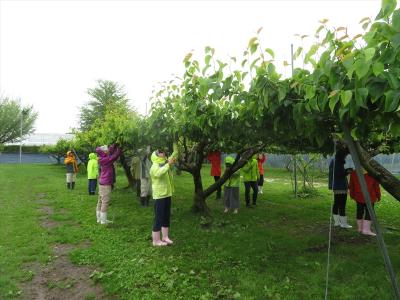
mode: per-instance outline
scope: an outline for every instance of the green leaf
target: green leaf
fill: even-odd
[[[318,34],[324,27],[324,25],[320,25],[316,31],[315,33]]]
[[[336,105],[339,100],[339,94],[336,94],[330,98],[329,103],[329,107],[332,113],[333,113]]]
[[[343,107],[346,107],[349,103],[352,97],[352,92],[351,90],[347,90],[345,91],[341,91],[340,96]]]
[[[326,62],[323,67],[324,74],[327,76],[331,75],[330,74],[331,68],[332,68],[332,64],[333,64],[331,60],[330,60],[326,61]]]
[[[344,116],[345,116],[349,109],[348,108],[348,107],[344,108],[339,109],[339,117],[340,121],[343,121]]]
[[[205,60],[205,64],[208,65],[209,65],[211,57],[211,55],[206,55]]]
[[[360,88],[356,90],[355,94],[356,104],[360,107],[362,107],[368,109],[368,106],[365,104],[367,103],[368,89],[366,88]]]
[[[259,57],[253,61],[250,66],[250,69],[253,69],[258,61],[261,59]]]
[[[257,43],[255,42],[259,39],[256,37],[254,37],[250,39],[248,44],[248,48],[252,48],[250,47],[255,43]]]
[[[376,17],[375,20],[382,19],[388,17],[393,11],[396,7],[397,1],[395,0],[382,0],[381,9],[379,13]]]
[[[250,53],[253,54],[254,54],[254,53],[257,49],[259,44],[257,43],[255,43],[251,45],[250,48]]]
[[[265,51],[266,52],[273,58],[275,58],[275,55],[273,50],[269,48],[266,48]]]
[[[368,72],[370,65],[370,63],[365,61],[364,59],[357,59],[354,65],[355,67],[355,71],[359,79],[363,78]]]
[[[389,72],[385,74],[387,76],[385,76],[388,80],[389,84],[391,88],[396,90],[400,88],[400,83],[397,76],[391,72]]]
[[[286,95],[287,92],[285,88],[281,86],[279,86],[278,91],[278,101],[280,102],[285,99]]]
[[[400,9],[398,9],[394,11],[392,17],[392,26],[395,31],[400,32]]]
[[[316,53],[319,48],[319,44],[315,44],[311,46],[309,51],[308,52],[305,56],[304,61],[306,63],[308,63],[311,57],[316,54]]]
[[[392,90],[385,93],[385,112],[392,112],[397,110],[399,106],[400,92],[400,91],[394,91]]]
[[[327,30],[327,33],[323,41],[322,40],[322,45],[323,45],[332,41],[335,37],[335,33],[329,30],[328,32]]]
[[[316,92],[315,86],[311,85],[307,85],[305,90],[306,90],[305,100],[306,99],[310,99],[314,97]]]
[[[298,47],[296,51],[293,56],[293,59],[297,59],[303,50],[303,48],[302,47]]]
[[[369,49],[365,49],[364,52],[366,61],[370,61],[373,57],[375,53],[375,48],[367,48]]]
[[[317,98],[315,97],[311,97],[313,98],[310,98],[309,102],[308,102],[310,106],[313,110],[319,111],[319,108],[317,102]]]
[[[400,45],[400,33],[398,33],[394,35],[390,40],[393,46],[393,47],[397,49]]]
[[[372,67],[373,72],[375,76],[377,76],[383,72],[384,70],[384,65],[380,62],[375,62]]]

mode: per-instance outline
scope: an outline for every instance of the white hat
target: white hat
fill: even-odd
[[[102,145],[104,146],[98,147],[104,152],[108,151],[108,146],[106,145]]]

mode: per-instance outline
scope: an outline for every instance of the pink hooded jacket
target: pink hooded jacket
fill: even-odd
[[[113,182],[113,163],[117,160],[121,153],[121,149],[112,145],[109,149],[109,154],[107,154],[99,147],[96,148],[96,151],[99,156],[99,160],[98,160],[100,167],[101,170],[99,178],[99,184],[104,185],[111,185]]]

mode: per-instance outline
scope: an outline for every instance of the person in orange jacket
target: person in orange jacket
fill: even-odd
[[[221,152],[219,151],[212,151],[207,155],[207,159],[210,161],[211,165],[211,176],[213,176],[215,182],[219,180],[221,175]],[[221,188],[220,186],[217,190],[216,200],[217,199],[221,199]]]
[[[258,181],[258,193],[262,194],[263,192],[262,188],[264,183],[264,170],[263,165],[266,160],[266,155],[263,153],[261,153],[257,155],[258,166],[260,177]]]
[[[357,215],[356,213],[358,232],[365,235],[376,236],[376,234],[372,232],[370,228],[371,224],[371,218],[365,202],[365,201],[358,178],[357,177],[356,171],[352,171],[350,175],[350,181],[349,185],[350,197],[357,202]],[[373,208],[375,202],[380,201],[381,193],[379,184],[373,177],[369,176],[367,172],[365,172],[364,175],[371,201],[372,207]]]
[[[66,166],[66,176],[67,188],[70,189],[74,189],[75,185],[76,177],[78,170],[77,162],[74,155],[72,151],[68,151],[65,158],[64,163]]]

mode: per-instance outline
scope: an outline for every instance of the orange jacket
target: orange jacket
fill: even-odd
[[[65,157],[64,164],[67,165],[72,164],[73,168],[73,172],[76,173],[78,172],[78,168],[77,163],[75,159],[74,154],[70,151],[68,151],[67,154],[66,159]]]
[[[208,154],[207,159],[210,161],[211,165],[211,176],[221,176],[221,153],[218,151],[213,151]]]
[[[258,166],[259,172],[260,175],[264,175],[264,170],[263,165],[266,160],[266,158],[267,158],[265,154],[262,154],[262,158],[260,160],[257,155]]]
[[[364,204],[365,200],[362,192],[360,184],[357,177],[356,171],[352,171],[350,175],[350,181],[349,185],[350,197],[356,201],[356,202]],[[364,176],[367,186],[371,201],[373,203],[380,200],[381,196],[381,193],[379,183],[372,177],[367,174],[364,174]]]

